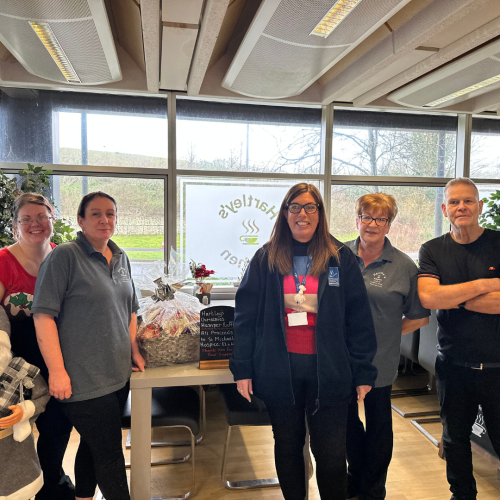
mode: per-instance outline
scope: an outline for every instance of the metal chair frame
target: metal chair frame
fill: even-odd
[[[172,428],[186,428],[189,432],[191,436],[190,442],[191,450],[190,454],[191,460],[192,477],[190,490],[186,494],[182,495],[166,496],[159,496],[151,497],[151,500],[185,500],[191,496],[194,492],[195,488],[195,437],[192,432],[189,426],[181,425],[177,425],[168,427]],[[175,463],[180,463],[186,460],[180,459],[175,462],[176,458],[171,460],[157,461],[154,465],[169,465]],[[96,496],[96,500],[105,500],[104,496],[103,496],[101,491],[99,490]],[[127,468],[131,468],[129,463]]]
[[[205,392],[202,386],[199,386],[200,404],[200,412],[201,432],[195,438],[195,444],[199,444],[203,440],[206,430],[206,401]],[[191,446],[191,440],[163,441],[153,441],[154,428],[152,428],[151,433],[152,440],[151,445],[152,448],[165,447],[170,447]],[[191,456],[191,451],[188,454],[181,458],[168,459],[157,461],[151,461],[151,466],[153,467],[186,462]],[[129,429],[126,442],[126,449],[131,449],[131,432]],[[130,469],[130,462],[126,462],[126,468]],[[178,426],[167,426],[171,428]]]
[[[231,432],[233,427],[240,427],[240,425],[228,425],[228,429],[224,446],[222,467],[221,472],[221,479],[225,488],[231,490],[253,489],[260,488],[277,487],[279,486],[279,482],[278,478],[256,479],[231,482],[226,477],[226,470]],[[314,471],[311,458],[309,454],[309,479],[311,479]],[[256,425],[251,427],[257,427]]]
[[[425,395],[436,395],[435,384],[435,377],[429,373],[429,382],[425,388],[405,389],[396,389],[391,392],[391,400],[399,398],[420,396]],[[391,408],[397,413],[404,418],[411,418],[429,416],[435,416],[439,415],[439,411],[408,412],[403,411],[394,404],[391,404]]]
[[[421,424],[430,423],[436,423],[441,422],[441,418],[430,418],[426,419],[424,418],[422,419],[412,419],[411,424],[415,426],[434,446],[439,447],[440,442],[435,439]]]

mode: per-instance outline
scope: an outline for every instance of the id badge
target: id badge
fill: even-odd
[[[287,314],[288,318],[288,326],[299,326],[308,325],[307,314],[307,312],[295,312],[293,313],[289,313]]]

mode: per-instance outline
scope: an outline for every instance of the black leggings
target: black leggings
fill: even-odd
[[[61,407],[69,420],[80,434],[80,442],[75,461],[75,479],[76,484],[75,495],[79,497],[94,497],[97,484],[106,500],[130,500],[127,482],[122,445],[121,416],[129,393],[129,383],[125,387],[115,392],[99,398],[76,402],[60,403]]]
[[[39,437],[37,443],[37,451],[43,475],[44,484],[41,490],[36,494],[36,500],[63,500],[74,497],[73,488],[71,481],[65,474],[62,466],[64,456],[70,437],[73,426],[62,411],[59,402],[51,397],[44,412],[40,414],[36,421],[36,425],[39,433]]]
[[[346,466],[346,427],[348,402],[339,402],[333,405],[316,407],[316,401],[318,393],[316,355],[311,355],[290,353],[290,358],[295,406],[275,406],[271,404],[266,404],[271,420],[275,442],[275,463],[283,495],[286,500],[304,500],[306,492],[305,464],[303,454],[306,433],[305,420],[307,415],[311,446],[316,462],[316,474],[319,492],[322,500],[345,500],[347,471]]]

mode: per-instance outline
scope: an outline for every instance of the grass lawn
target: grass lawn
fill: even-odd
[[[118,235],[111,238],[120,248],[160,248],[164,240],[163,235],[138,235],[122,236]],[[143,252],[127,251],[127,254],[130,259],[151,260],[164,260],[163,252]]]

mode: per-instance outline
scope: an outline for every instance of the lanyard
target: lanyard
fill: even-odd
[[[295,264],[294,262],[293,265],[293,274],[296,287],[296,293],[298,294],[300,290],[299,287],[301,285],[305,287],[306,283],[306,279],[307,275],[311,269],[312,261],[311,257],[309,257],[304,276],[303,277],[302,284],[299,280],[299,276],[296,269]]]

